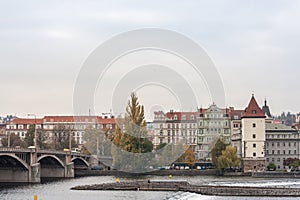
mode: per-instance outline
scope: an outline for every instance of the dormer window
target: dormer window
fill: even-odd
[[[256,114],[256,110],[252,110],[252,114]]]
[[[186,120],[186,115],[182,115],[182,120]]]
[[[174,120],[177,120],[177,115],[174,115]]]
[[[194,120],[194,115],[191,115],[191,120]]]

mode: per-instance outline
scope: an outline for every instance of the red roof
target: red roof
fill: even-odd
[[[43,118],[36,119],[28,118],[16,118],[11,121],[11,123],[16,124],[33,124],[38,123],[36,124],[51,123],[63,122],[68,123],[76,123],[74,122],[81,123],[79,122],[85,123],[89,123],[108,124],[114,124],[116,123],[114,118],[108,118],[96,116],[46,116]]]
[[[177,120],[192,120],[192,121],[196,120],[197,114],[199,112],[167,112],[166,115],[167,118],[171,120],[175,120],[175,115],[177,116]],[[194,119],[192,119],[192,114],[194,117]],[[185,116],[185,119],[183,119],[183,116]]]
[[[30,118],[16,118],[12,120],[12,123],[17,124],[33,124],[37,123],[38,124],[42,124],[43,122],[43,120],[39,118],[38,120],[38,118],[36,119],[32,118],[34,119]]]
[[[78,122],[87,123],[95,123],[106,124],[110,123],[113,124],[115,123],[115,119],[113,118],[104,118],[97,116],[45,116],[44,118],[44,122],[69,122],[73,123],[75,122],[80,123]]]
[[[265,115],[262,110],[258,105],[254,97],[254,95],[252,95],[252,97],[249,103],[247,108],[245,110],[244,115],[243,113],[242,118],[265,118]]]

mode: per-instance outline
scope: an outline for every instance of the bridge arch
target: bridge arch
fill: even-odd
[[[29,167],[27,163],[17,156],[13,154],[0,154],[0,166],[6,168],[4,167],[12,168],[10,167],[15,167],[22,168],[26,170],[29,170]]]
[[[63,168],[65,167],[64,163],[57,157],[54,155],[44,155],[42,156],[41,156],[37,159],[37,163],[38,162],[42,165],[47,163],[49,165],[56,166],[54,165],[59,166]]]
[[[88,166],[89,168],[89,163],[84,159],[80,157],[74,157],[70,160],[74,163],[74,167],[79,166],[79,167],[82,166],[87,168]]]

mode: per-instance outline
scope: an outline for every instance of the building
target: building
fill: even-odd
[[[154,131],[153,143],[155,147],[161,144],[166,143],[170,143],[175,145],[178,144],[182,144],[189,145],[195,148],[197,144],[196,138],[197,126],[197,116],[198,112],[175,112],[171,109],[170,112],[165,113],[161,111],[155,112],[154,115],[153,125]]]
[[[1,140],[6,137],[6,124],[0,124],[0,146],[1,148],[2,144]]]
[[[235,147],[237,151],[237,155],[241,158],[242,158],[242,121],[241,119],[244,113],[244,110],[234,110],[233,106],[229,108],[230,113],[231,127],[231,145]]]
[[[299,147],[300,140],[298,131],[290,126],[288,126],[284,124],[276,124],[266,123],[266,158],[267,164],[268,166],[271,162],[275,164],[277,170],[284,170],[284,161],[289,158],[300,158],[299,155],[300,145]]]
[[[241,118],[241,122],[242,128],[241,127],[242,141],[242,160],[243,168],[244,172],[253,171],[264,171],[266,168],[265,145],[265,120],[266,116],[262,110],[258,105],[253,94],[250,101]]]
[[[41,130],[41,132],[47,136],[50,141],[55,131],[59,126],[63,126],[67,128],[72,132],[72,136],[76,144],[80,145],[84,143],[84,137],[85,131],[87,127],[91,127],[100,130],[104,130],[112,132],[115,128],[116,124],[114,117],[88,116],[46,116],[42,118],[31,119],[27,118],[16,118],[9,122],[6,126],[6,135],[9,137],[10,134],[14,134],[18,135],[22,139],[24,139],[27,132],[31,124],[32,125],[36,125],[37,130]]]
[[[34,119],[28,118],[15,118],[6,124],[6,134],[8,137],[12,134],[14,134],[18,136],[23,140],[24,140],[26,134],[30,126],[33,125],[33,126],[36,124],[37,129],[42,129],[43,127],[43,122],[41,118]]]
[[[197,116],[197,123],[198,127],[197,136],[197,158],[200,160],[211,160],[210,152],[219,138],[221,138],[225,144],[231,144],[230,135],[231,131],[230,124],[229,109],[222,109],[218,108],[216,104],[214,103],[205,110],[200,108],[199,112],[199,116]]]

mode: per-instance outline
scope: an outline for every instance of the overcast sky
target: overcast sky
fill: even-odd
[[[151,27],[173,30],[187,36],[204,48],[213,61],[223,81],[226,98],[226,105],[241,109],[246,107],[253,91],[258,102],[261,106],[266,97],[273,114],[278,114],[284,111],[299,112],[300,92],[299,84],[300,66],[300,1],[291,1],[262,0],[250,1],[243,0],[197,1],[143,1],[139,0],[123,1],[54,1],[17,1],[1,0],[0,5],[0,115],[13,114],[24,117],[28,113],[34,113],[39,116],[55,114],[73,114],[72,100],[75,81],[83,63],[92,51],[103,42],[115,35],[130,30]],[[199,104],[205,107],[212,103],[204,97]],[[106,107],[100,107],[96,113],[107,112],[112,108]],[[141,92],[141,100],[148,98],[145,91]],[[165,105],[165,109],[171,109]]]

